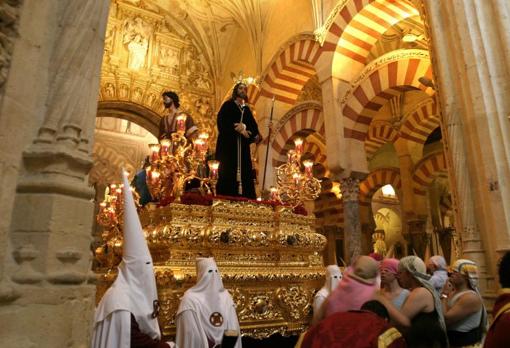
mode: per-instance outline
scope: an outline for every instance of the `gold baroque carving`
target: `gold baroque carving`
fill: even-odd
[[[135,103],[143,106],[162,116],[164,109],[160,95],[166,90],[174,90],[180,95],[182,111],[190,115],[201,129],[212,135],[211,139],[215,139],[216,130],[214,110],[215,92],[210,70],[202,53],[182,30],[177,30],[172,27],[176,23],[168,23],[158,6],[143,1],[135,3],[123,0],[113,2],[106,32],[99,101],[122,101]]]
[[[232,294],[239,318],[243,335],[260,338],[279,332],[286,335],[305,330],[308,324],[313,294],[322,283],[324,275],[321,252],[327,239],[314,231],[314,217],[297,215],[284,209],[258,204],[242,202],[214,201],[212,206],[199,206],[174,203],[158,209],[155,205],[149,205],[140,212],[140,217],[155,264],[155,273],[162,310],[160,320],[163,334],[167,337],[175,335],[175,315],[181,295],[196,282],[195,263],[196,256],[212,256],[216,259],[225,286]],[[117,275],[115,266],[120,260],[116,255],[121,249],[121,243],[118,250],[109,250],[115,257],[114,262],[96,251],[96,258],[101,264],[97,272],[101,275],[98,287],[98,299]],[[112,238],[112,233],[105,233],[106,238]]]

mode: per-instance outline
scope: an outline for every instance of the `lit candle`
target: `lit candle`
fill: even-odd
[[[103,214],[107,206],[107,203],[105,202],[101,202],[99,206],[100,208],[100,209],[99,213],[102,214]]]
[[[122,190],[121,188],[117,188],[115,192],[117,197],[117,201],[120,201],[121,199],[122,194]]]
[[[293,176],[292,175],[295,185],[297,186],[299,185],[300,175],[299,173],[294,173]]]
[[[158,181],[160,176],[160,173],[157,171],[152,171],[151,178],[154,182]]]
[[[156,161],[159,159],[159,155],[160,145],[158,144],[150,144],[149,146],[152,153],[151,157],[151,161]]]
[[[277,200],[278,192],[278,188],[274,186],[271,186],[270,189],[270,197],[272,201],[276,201]]]
[[[207,141],[209,137],[209,134],[206,132],[201,132],[198,136],[198,138],[203,139],[205,141]]]
[[[211,160],[207,162],[210,170],[210,177],[212,180],[216,180],[218,177],[218,171],[220,163],[219,161],[215,160]]]
[[[295,151],[293,150],[289,150],[287,153],[287,161],[288,163],[292,163],[295,155]]]
[[[312,160],[308,159],[308,160],[303,161],[303,164],[305,169],[305,173],[307,177],[311,177],[312,175],[312,170],[313,164],[314,164]]]
[[[298,157],[302,154],[303,148],[303,139],[301,138],[297,138],[294,140],[296,155],[297,153]]]
[[[199,138],[195,140],[194,141],[194,148],[196,152],[197,152],[200,156],[203,151],[204,145],[205,145],[205,141],[203,139]]]
[[[161,155],[162,157],[166,157],[168,154],[168,152],[171,142],[169,139],[163,139],[160,141],[161,147]]]
[[[198,138],[203,140],[203,142],[204,142],[202,147],[202,151],[204,154],[207,153],[208,145],[209,134],[206,132],[201,132],[198,136]]]
[[[184,134],[186,129],[185,123],[187,118],[187,116],[183,114],[181,114],[176,117],[177,127],[177,132]]]

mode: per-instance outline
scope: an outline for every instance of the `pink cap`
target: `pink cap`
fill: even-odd
[[[385,258],[381,263],[380,268],[382,269],[380,270],[385,269],[390,272],[394,274],[397,274],[399,262],[401,262],[397,259],[393,258]]]

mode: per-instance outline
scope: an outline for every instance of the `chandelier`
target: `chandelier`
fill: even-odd
[[[177,131],[171,134],[171,139],[162,139],[159,144],[153,144],[149,145],[151,151],[150,162],[150,166],[146,168],[147,178],[147,183],[150,193],[154,200],[161,202],[179,201],[188,183],[195,182],[198,189],[201,193],[216,195],[216,187],[218,176],[219,161],[211,160],[207,162],[209,169],[209,175],[207,175],[206,158],[208,147],[209,134],[202,131],[192,143],[184,136],[185,132],[186,115],[181,115],[176,117],[177,127]]]
[[[287,162],[276,168],[277,187],[270,187],[271,200],[275,201],[279,201],[294,208],[304,203],[304,201],[317,199],[322,187],[319,179],[313,177],[312,168],[314,163],[309,158],[301,162],[301,158],[303,150],[303,138],[296,138],[294,141],[295,147],[293,150],[289,150],[287,154]]]

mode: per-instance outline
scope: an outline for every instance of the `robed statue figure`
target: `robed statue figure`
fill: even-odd
[[[232,98],[223,103],[217,117],[218,136],[216,150],[216,159],[220,162],[218,183],[217,184],[217,194],[228,196],[240,196],[253,199],[256,198],[255,186],[250,151],[250,144],[254,142],[257,143],[261,141],[261,137],[259,133],[258,127],[250,109],[246,103],[247,97],[247,86],[243,83],[239,83],[234,86],[232,94]]]

